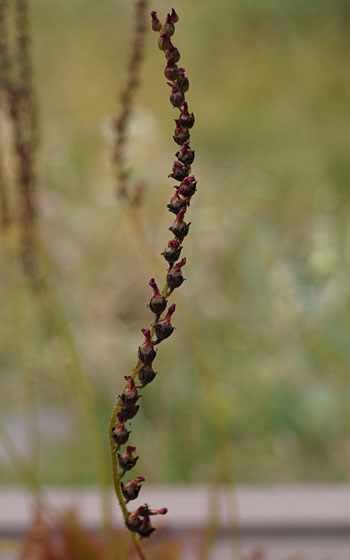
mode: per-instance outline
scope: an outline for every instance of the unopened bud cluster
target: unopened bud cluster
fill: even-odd
[[[189,88],[189,81],[183,68],[179,68],[180,53],[171,41],[178,18],[174,8],[163,24],[159,20],[155,11],[151,13],[153,30],[159,32],[158,46],[166,55],[165,76],[171,89],[170,102],[180,113],[175,120],[174,140],[180,147],[176,154],[177,159],[173,163],[170,176],[179,184],[174,185],[175,191],[167,206],[170,212],[176,215],[169,229],[173,235],[161,253],[168,265],[164,290],[160,291],[154,277],[148,282],[153,291],[149,303],[149,307],[154,316],[151,327],[142,329],[144,339],[138,349],[138,362],[132,375],[124,377],[127,382],[122,393],[118,398],[112,436],[116,449],[120,485],[125,504],[137,498],[141,488],[141,484],[145,479],[141,476],[124,483],[120,481],[127,472],[133,469],[138,459],[135,446],[129,444],[122,453],[120,448],[128,442],[130,433],[125,424],[138,414],[139,407],[139,391],[155,379],[156,374],[153,364],[157,351],[156,346],[172,335],[174,328],[171,322],[175,309],[175,303],[168,307],[168,299],[172,292],[185,281],[181,270],[186,263],[186,257],[180,258],[183,247],[182,243],[189,231],[190,223],[185,222],[184,218],[191,199],[196,191],[197,180],[190,172],[195,153],[190,146],[190,130],[194,123],[194,114],[190,113],[185,98],[185,94]],[[166,508],[152,510],[145,504],[131,513],[127,512],[126,523],[129,530],[137,533],[141,537],[148,537],[154,530],[150,521],[150,515],[167,513]]]

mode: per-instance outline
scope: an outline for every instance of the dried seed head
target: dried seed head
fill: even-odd
[[[171,292],[182,284],[184,280],[181,269],[186,263],[186,258],[183,258],[180,262],[176,264],[168,271],[166,279],[167,283],[167,284],[171,290]]]
[[[188,110],[188,105],[186,101],[182,104],[181,114],[178,120],[182,126],[188,128],[192,128],[194,124],[195,120],[193,113],[190,114]]]
[[[123,474],[127,471],[132,469],[135,465],[138,459],[138,457],[133,457],[132,453],[136,450],[136,446],[127,446],[127,448],[125,452],[121,455],[118,453],[118,462],[120,466],[123,470]]]
[[[177,63],[180,59],[180,53],[178,49],[173,45],[169,36],[168,41],[167,52],[167,56],[172,58],[175,63]]]
[[[169,99],[170,99],[171,104],[175,107],[181,107],[184,101],[184,95],[177,86],[169,82],[166,83],[172,88],[172,92]]]
[[[165,33],[164,32],[160,34],[158,41],[158,46],[160,50],[167,51],[168,47],[169,36]]]
[[[169,204],[167,206],[170,212],[177,214],[183,207],[187,206],[187,204],[186,200],[185,200],[179,196],[178,189],[172,197]]]
[[[182,145],[187,141],[189,140],[189,133],[188,128],[182,126],[180,119],[175,119],[176,126],[173,138],[176,143],[180,145]]]
[[[176,306],[177,305],[173,304],[169,308],[165,318],[157,323],[155,326],[155,331],[157,338],[155,344],[157,344],[171,335],[175,328],[170,324],[171,317],[175,310]]]
[[[168,263],[172,264],[177,261],[180,255],[182,248],[179,241],[173,239],[169,241],[162,254]]]
[[[176,81],[179,72],[174,60],[171,56],[167,61],[166,68],[165,66],[164,74],[167,79],[171,81]]]
[[[179,68],[179,76],[178,76],[176,84],[180,91],[184,93],[188,91],[189,87],[189,81],[187,77],[185,75],[185,69],[183,68]]]
[[[141,488],[141,483],[146,480],[143,476],[139,476],[125,484],[121,483],[122,492],[127,504],[131,500],[137,499],[138,496]]]
[[[153,31],[160,31],[162,26],[162,25],[159,19],[158,19],[156,11],[152,11],[151,13],[152,23],[152,27]]]
[[[122,414],[119,412],[117,415],[118,419],[118,423],[116,427],[113,429],[112,433],[112,437],[114,442],[118,447],[126,443],[129,437],[130,431],[129,431],[125,428]]]
[[[188,175],[189,171],[188,167],[180,162],[178,161],[174,161],[172,169],[172,173],[168,176],[173,178],[176,180],[181,181]]]
[[[190,225],[190,221],[189,223],[184,223],[183,218],[187,208],[185,207],[181,209],[177,215],[175,220],[170,228],[169,228],[176,237],[182,241],[186,236],[188,233]]]
[[[152,312],[158,316],[162,314],[166,307],[167,303],[166,299],[160,294],[159,290],[154,278],[152,278],[149,283],[149,286],[152,287],[153,291],[153,295],[149,303],[149,306],[152,311]]]
[[[127,387],[123,390],[123,392],[121,396],[122,402],[125,404],[132,404],[136,403],[139,397],[137,389],[134,380],[131,376],[125,376],[125,378],[128,382],[128,383]]]
[[[182,182],[180,186],[182,190],[183,196],[187,197],[191,197],[196,192],[196,188],[197,182],[194,176],[189,176],[191,177],[186,177]]]
[[[149,329],[141,329],[141,330],[145,337],[145,339],[141,346],[138,349],[138,356],[141,361],[145,364],[151,364],[154,359],[156,355],[156,351],[154,350],[152,341],[151,340],[151,334]]]
[[[194,151],[190,149],[189,145],[189,141],[185,142],[180,151],[176,153],[176,157],[180,160],[179,161],[188,166],[192,164],[194,160],[195,155]]]
[[[147,364],[144,364],[139,370],[138,375],[141,385],[142,389],[144,387],[154,379],[156,375],[151,365]]]

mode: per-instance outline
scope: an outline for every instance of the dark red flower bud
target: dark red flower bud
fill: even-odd
[[[126,521],[126,525],[130,531],[137,532],[140,526],[141,526],[142,520],[139,516],[138,514],[138,510],[136,510],[128,515],[128,517]]]
[[[191,177],[186,177],[182,182],[180,186],[181,187],[183,196],[187,197],[191,197],[196,192],[196,188],[197,182],[194,176],[189,176]]]
[[[131,500],[137,499],[138,496],[141,488],[141,482],[145,481],[145,477],[140,476],[133,479],[135,480],[130,481],[125,484],[121,483],[122,492],[127,504]]]
[[[142,517],[148,517],[152,515],[164,515],[168,512],[167,508],[154,509],[150,509],[148,505],[149,504],[145,504],[138,507],[137,511],[138,515]]]
[[[182,145],[187,141],[189,140],[189,132],[187,128],[182,126],[180,120],[175,118],[176,126],[173,138],[176,143],[180,145]]]
[[[180,59],[180,53],[178,49],[173,45],[169,36],[168,40],[167,51],[167,56],[172,58],[175,63],[177,63]]]
[[[138,527],[137,532],[140,536],[142,538],[146,538],[150,536],[155,530],[154,526],[153,528],[149,517],[144,517],[141,522],[140,526]]]
[[[169,36],[165,33],[161,33],[159,38],[158,41],[158,46],[160,50],[167,51],[168,47]]]
[[[136,403],[139,397],[137,389],[135,383],[134,379],[130,376],[125,376],[125,378],[128,382],[128,383],[127,387],[123,390],[123,392],[121,396],[122,400],[123,403],[128,404],[132,404]]]
[[[177,215],[175,220],[170,228],[169,228],[176,237],[182,241],[186,236],[188,233],[190,225],[190,221],[189,223],[184,223],[183,218],[187,208],[183,207]]]
[[[159,290],[154,278],[152,278],[149,283],[149,286],[152,287],[153,291],[153,295],[149,303],[149,306],[151,310],[154,314],[158,316],[162,314],[166,307],[167,303],[166,299],[160,294]]]
[[[151,365],[147,364],[142,366],[139,370],[138,375],[141,385],[142,389],[144,387],[154,379],[156,375]]]
[[[168,176],[173,178],[176,180],[181,181],[188,175],[189,171],[189,170],[186,165],[185,165],[178,161],[174,161],[172,168],[172,173]]]
[[[175,328],[170,324],[171,317],[175,310],[176,306],[177,305],[173,304],[169,308],[165,318],[157,323],[155,326],[155,331],[157,338],[155,344],[157,344],[171,335]]]
[[[162,25],[159,19],[158,19],[156,11],[152,11],[151,13],[152,23],[152,27],[153,31],[160,31],[162,26]]]
[[[139,409],[139,405],[133,404],[128,404],[122,403],[121,410],[122,415],[125,421],[128,420],[132,419],[137,413]]]
[[[184,280],[181,269],[186,263],[186,258],[183,258],[180,262],[176,264],[168,271],[166,279],[167,283],[171,290],[172,291],[183,283]]]
[[[122,475],[127,471],[132,469],[135,465],[138,459],[138,457],[133,457],[132,454],[136,449],[136,447],[134,446],[127,446],[127,448],[125,452],[121,455],[118,453],[118,462],[123,471]]]
[[[173,35],[175,30],[174,24],[172,20],[172,16],[171,14],[167,14],[165,22],[162,28],[162,31],[168,35]]]
[[[179,68],[179,76],[178,76],[176,84],[180,91],[184,93],[188,91],[189,87],[189,81],[187,77],[185,75],[185,69],[183,68]]]
[[[179,161],[188,166],[192,164],[193,161],[195,156],[195,152],[189,148],[189,142],[185,142],[180,151],[176,153],[176,157],[180,160]]]
[[[178,193],[178,191],[176,191],[174,195],[172,197],[169,204],[167,206],[168,210],[176,214],[184,207],[187,206],[187,201],[180,197]]]
[[[174,8],[172,8],[172,10],[171,14],[168,14],[169,19],[170,17],[171,22],[175,24],[176,23],[179,21],[179,17],[176,12]]]
[[[184,95],[179,89],[177,86],[169,82],[167,82],[170,87],[172,88],[172,92],[169,99],[170,99],[171,104],[175,107],[181,107],[184,101]]]
[[[152,340],[151,342],[150,330],[148,329],[141,329],[141,330],[145,337],[145,339],[141,346],[138,349],[138,356],[141,361],[145,364],[151,364],[154,359],[156,355],[156,351],[154,350]]]
[[[166,67],[164,71],[164,74],[167,79],[175,82],[178,76],[178,68],[173,58],[171,57],[167,60],[167,63]]]
[[[129,431],[125,428],[122,414],[119,412],[117,415],[118,419],[118,423],[116,427],[113,429],[112,433],[112,437],[114,442],[118,447],[126,443],[129,437],[130,431]]]
[[[188,128],[192,128],[195,121],[195,119],[193,113],[190,114],[188,111],[188,106],[186,101],[185,101],[182,106],[181,114],[178,120],[182,126]]]
[[[180,255],[182,248],[182,246],[180,246],[180,242],[173,239],[168,242],[168,243],[164,250],[165,251],[160,254],[164,256],[164,257],[168,263],[172,264],[177,261]]]

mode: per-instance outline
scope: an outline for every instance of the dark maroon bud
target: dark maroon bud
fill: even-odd
[[[180,53],[178,49],[173,45],[169,36],[168,41],[167,52],[167,56],[172,58],[175,63],[177,63],[180,59]]]
[[[189,142],[185,142],[180,151],[176,153],[176,157],[180,160],[179,161],[188,166],[192,164],[195,156],[195,152],[189,148]]]
[[[130,376],[125,376],[125,378],[128,382],[128,383],[127,387],[123,390],[121,397],[123,403],[126,404],[132,404],[136,403],[139,397],[137,389],[135,383],[134,379]]]
[[[135,480],[130,481],[125,484],[121,483],[122,492],[127,504],[131,500],[137,499],[138,496],[141,488],[141,482],[145,481],[145,477],[140,476],[133,479]]]
[[[194,176],[189,176],[191,177],[186,177],[182,182],[180,186],[185,197],[190,197],[196,192],[196,188],[197,182]]]
[[[164,24],[162,28],[162,31],[168,35],[173,35],[175,30],[174,23],[172,22],[172,18],[171,14],[167,14],[167,16]]]
[[[168,271],[166,279],[167,283],[171,290],[172,291],[183,283],[184,280],[181,269],[186,263],[186,258],[183,258],[180,262],[176,264]]]
[[[177,215],[175,220],[170,228],[169,228],[176,237],[182,241],[186,236],[188,233],[190,225],[190,222],[186,224],[183,220],[183,217],[185,213],[187,208],[185,207],[180,210],[180,211]]]
[[[156,375],[151,365],[146,364],[146,365],[141,366],[139,370],[138,375],[141,385],[142,389],[144,387],[154,379]]]
[[[174,61],[172,57],[171,57],[167,60],[167,64],[166,67],[164,71],[164,74],[167,79],[175,82],[178,76],[178,68]]]
[[[166,299],[160,294],[159,290],[154,278],[152,278],[149,283],[149,286],[152,287],[153,291],[153,295],[149,303],[149,306],[151,310],[154,314],[158,316],[162,314],[166,307],[167,303]]]
[[[155,326],[155,331],[157,338],[155,344],[157,344],[163,340],[164,340],[170,336],[174,330],[174,327],[170,324],[171,317],[175,310],[175,303],[169,307],[169,308],[165,318],[157,323]]]
[[[128,420],[132,419],[137,413],[139,409],[139,405],[133,404],[128,404],[122,403],[121,410],[122,415],[125,421]]]
[[[180,197],[179,194],[179,188],[172,197],[169,204],[167,206],[170,212],[177,214],[183,207],[187,206],[187,201]]]
[[[151,13],[152,23],[152,27],[153,31],[160,31],[162,26],[162,25],[159,19],[158,19],[156,11],[152,11]]]
[[[179,68],[179,76],[178,76],[176,84],[180,91],[184,93],[188,91],[189,87],[189,81],[187,77],[185,75],[185,69],[183,68]]]
[[[173,239],[171,240],[170,240],[165,248],[163,253],[160,254],[164,256],[164,257],[168,263],[172,264],[178,260],[182,249],[182,246],[180,246],[180,242]]]
[[[150,536],[155,530],[154,526],[153,528],[149,517],[144,517],[141,522],[140,526],[138,527],[137,532],[140,536],[142,538],[146,538]]]
[[[151,340],[150,330],[148,329],[141,329],[141,330],[145,337],[145,339],[141,346],[138,349],[138,356],[141,361],[145,364],[151,364],[154,359],[156,355],[156,351],[154,350],[152,341]]]
[[[173,7],[172,10],[171,14],[169,14],[171,22],[175,24],[176,23],[179,21],[179,18],[175,10],[174,9]]]
[[[172,173],[168,176],[173,178],[178,181],[182,181],[188,174],[189,170],[186,165],[185,165],[178,161],[174,161],[172,169]]]
[[[180,145],[182,145],[187,141],[189,140],[189,133],[188,129],[182,126],[179,119],[175,119],[176,125],[176,126],[173,138],[176,143]]]
[[[195,120],[193,113],[190,114],[188,111],[188,106],[186,101],[182,104],[181,114],[178,120],[182,126],[188,128],[192,128],[194,124]]]
[[[171,104],[175,107],[181,107],[184,101],[184,94],[179,90],[177,86],[169,82],[167,82],[170,87],[172,88],[172,92],[169,99],[170,99]]]
[[[168,47],[169,36],[165,33],[161,33],[159,38],[158,41],[158,46],[160,50],[167,51]]]
[[[131,445],[127,446],[126,450],[121,456],[118,452],[118,462],[120,466],[123,470],[123,474],[127,471],[132,469],[135,465],[138,459],[138,457],[133,457],[132,454],[136,449],[136,447],[134,446],[129,446]]]
[[[117,415],[118,419],[118,423],[116,427],[116,428],[113,429],[112,433],[112,437],[114,442],[118,447],[126,443],[129,437],[130,431],[129,431],[125,428],[122,414],[119,412]]]
[[[141,525],[142,521],[138,514],[138,510],[136,510],[128,515],[128,517],[126,521],[126,525],[130,531],[137,532]]]

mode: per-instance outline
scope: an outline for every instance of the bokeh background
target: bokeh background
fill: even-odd
[[[141,412],[133,422],[133,440],[140,456],[139,469],[150,483],[204,482],[217,478],[223,444],[231,482],[344,481],[350,474],[349,366],[350,362],[350,315],[349,294],[350,250],[349,193],[350,97],[349,51],[350,3],[346,0],[224,0],[195,2],[155,0],[151,6],[162,16],[174,6],[181,17],[173,42],[179,47],[191,84],[187,100],[197,119],[191,139],[197,155],[193,168],[200,186],[189,211],[192,223],[185,245],[187,283],[171,298],[178,304],[175,335],[160,347],[157,362],[158,378],[143,392]],[[166,270],[160,253],[169,238],[167,230],[173,218],[165,209],[173,186],[168,176],[176,149],[172,140],[174,114],[163,74],[164,59],[156,45],[156,34],[148,33],[141,85],[131,119],[128,152],[132,180],[147,183],[143,204],[134,213],[117,201],[110,158],[113,140],[111,120],[118,110],[118,93],[124,81],[132,28],[132,2],[111,0],[33,0],[32,18],[35,77],[41,109],[41,144],[39,175],[42,233],[54,264],[58,293],[89,379],[108,461],[107,425],[114,401],[133,365],[142,336],[139,330],[150,323],[148,280],[154,275],[161,284]],[[67,366],[67,358],[53,329],[43,323],[35,301],[19,276],[14,284],[18,313],[15,318],[5,283],[1,282],[1,336],[0,349],[2,418],[20,454],[31,461],[31,439],[35,439],[35,467],[44,483],[90,484],[96,479],[89,437]],[[5,450],[1,450],[0,475],[4,483],[21,480]]]

